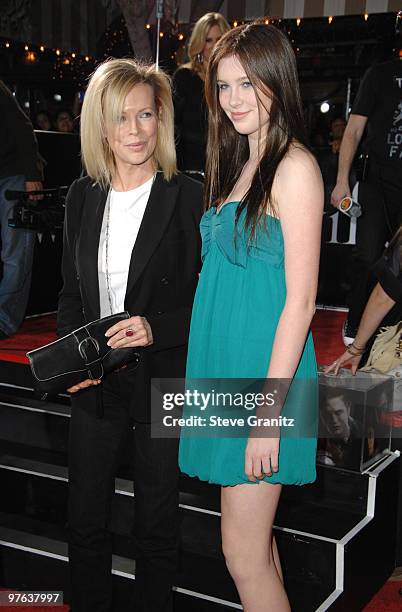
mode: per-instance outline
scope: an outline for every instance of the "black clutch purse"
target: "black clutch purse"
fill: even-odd
[[[140,355],[138,347],[111,349],[107,344],[109,339],[105,335],[106,330],[118,322],[131,317],[127,311],[102,318],[92,322],[49,344],[26,353],[34,379],[35,386],[37,390],[47,394],[56,394],[86,379],[100,379],[106,374],[130,362],[139,363]]]

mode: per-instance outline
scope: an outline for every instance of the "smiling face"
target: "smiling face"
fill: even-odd
[[[250,140],[259,140],[262,144],[266,137],[269,120],[269,113],[272,101],[270,97],[260,90],[256,91],[246,74],[244,69],[236,56],[232,55],[222,58],[219,63],[217,73],[217,81],[219,92],[219,101],[222,108],[240,134],[247,135]]]
[[[146,84],[138,84],[133,87],[125,98],[122,113],[118,121],[108,126],[107,131],[107,137],[109,145],[114,155],[117,171],[129,169],[133,166],[149,166],[150,171],[154,166],[154,154],[157,142],[158,128],[158,114],[155,102],[154,92],[151,86]]]
[[[215,45],[222,36],[221,30],[219,26],[215,24],[210,27],[207,33],[204,47],[203,48],[202,53],[204,61],[207,62]]]

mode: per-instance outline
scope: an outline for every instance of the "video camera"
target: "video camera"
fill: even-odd
[[[68,191],[68,186],[62,186],[54,189],[47,189],[29,192],[6,190],[5,197],[8,201],[16,200],[17,202],[13,208],[13,212],[12,216],[8,221],[8,226],[12,228],[22,228],[39,232],[52,231],[63,228],[66,192]],[[35,200],[31,199],[30,196],[41,196],[41,199]]]

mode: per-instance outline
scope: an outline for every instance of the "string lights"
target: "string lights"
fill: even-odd
[[[94,58],[90,55],[80,56],[76,51],[68,52],[62,50],[58,48],[51,48],[41,44],[35,45],[28,43],[13,41],[11,42],[0,38],[0,53],[2,49],[12,53],[17,59],[19,54],[24,63],[31,66],[47,64],[50,72],[49,78],[53,80],[68,80],[76,83],[82,86],[90,73],[93,69],[93,62]]]
[[[62,52],[59,48],[54,49],[48,48],[42,45],[36,47],[36,49],[43,53],[47,52],[47,54],[54,53],[59,59],[62,55],[64,59],[69,56],[73,59],[77,59],[77,55],[74,51],[70,53],[66,52]],[[34,51],[35,45],[20,43],[22,48],[36,59],[37,59],[37,52]],[[0,41],[0,47],[3,45],[7,49],[11,49],[11,44],[9,41],[3,42]],[[86,61],[90,61],[91,55],[85,56]],[[14,50],[18,48],[18,42],[15,42],[14,46]]]
[[[34,65],[44,61],[53,63],[53,79],[70,79],[83,82],[93,68],[94,57],[88,54],[82,56],[77,50],[68,52],[56,47],[48,47],[43,44],[34,45],[29,42],[19,42],[11,40],[0,39],[0,48],[8,50],[14,54],[20,53],[24,62]],[[110,56],[125,56],[131,52],[131,48],[128,34],[124,19],[123,16],[105,30],[101,52],[97,59],[101,60]],[[296,17],[292,19],[279,19],[278,17],[264,16],[261,22],[267,25],[272,24],[281,25],[284,30],[288,32],[289,37],[294,44],[295,51],[299,53],[301,49],[299,35],[296,36],[296,29],[302,25],[302,17]],[[175,54],[178,47],[182,48],[188,39],[191,26],[180,25],[180,29],[172,29],[168,23],[164,30],[159,32],[160,39],[168,39],[173,43],[169,53]],[[158,35],[155,24],[144,23],[143,27],[149,32],[151,44],[155,44],[155,39]],[[248,22],[240,17],[232,22],[233,27],[237,27],[241,23]],[[329,25],[333,24],[335,17],[331,15],[323,17]],[[366,12],[361,14],[361,19],[367,22],[370,15]]]

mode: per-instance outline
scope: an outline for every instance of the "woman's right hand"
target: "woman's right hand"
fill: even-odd
[[[67,389],[68,394],[69,393],[75,393],[83,389],[93,386],[99,385],[101,382],[101,380],[95,379],[87,379]]]
[[[271,476],[273,472],[278,472],[279,445],[280,443],[279,432],[277,429],[277,437],[271,438],[260,438],[251,436],[248,441],[245,453],[245,472],[248,478],[251,482],[255,482],[267,476]]]
[[[362,356],[361,354],[354,356],[347,350],[339,357],[329,366],[324,370],[324,375],[333,372],[336,376],[338,373],[340,368],[345,365],[349,363],[351,364],[351,370],[353,375],[355,375],[359,366]]]

